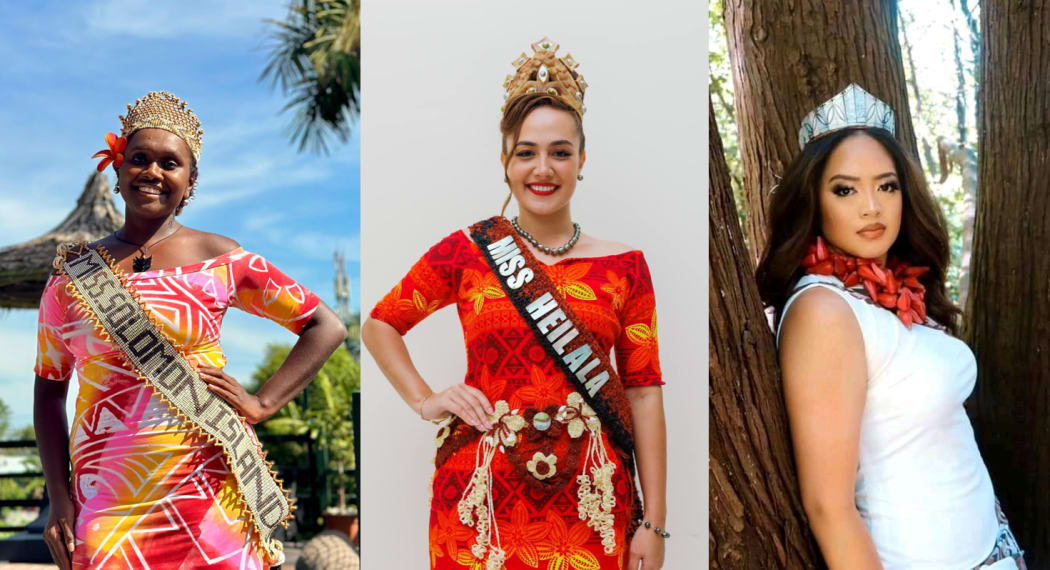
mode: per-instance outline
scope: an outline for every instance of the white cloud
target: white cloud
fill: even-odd
[[[0,398],[12,409],[12,418],[11,425],[16,429],[32,422],[32,410],[34,375],[33,371],[36,355],[36,311],[26,310],[10,310],[0,314],[0,345],[3,349],[0,359]]]
[[[300,258],[331,261],[333,250],[337,249],[346,252],[347,263],[360,262],[360,235],[338,234],[329,232],[305,231],[283,224],[274,223],[272,224],[251,222],[251,227],[247,221],[245,227],[269,242],[287,251],[294,252]]]
[[[252,197],[276,189],[300,185],[327,181],[331,176],[329,169],[318,166],[283,167],[272,162],[249,160],[247,164],[236,165],[215,170],[201,171],[201,187],[196,199],[196,206],[209,208]]]
[[[5,196],[0,198],[0,248],[29,240],[45,233],[58,224],[73,208],[75,204],[70,204],[62,206],[52,201],[33,200],[27,197],[20,197],[16,198]]]
[[[297,336],[276,324],[261,322],[260,318],[232,308],[224,318],[221,336],[221,344],[227,357],[227,366],[225,371],[243,384],[248,384],[257,366],[262,363],[266,346],[273,343],[295,344]]]
[[[216,153],[202,160],[198,206],[212,207],[256,196],[275,189],[302,186],[332,185],[335,170],[358,161],[357,153],[340,147],[331,156],[323,157],[297,153],[288,143],[282,122],[275,118],[274,102],[237,107],[235,116],[209,130],[208,147],[214,149]]]
[[[317,232],[297,232],[282,242],[305,257],[316,259],[331,260],[333,249],[339,249],[346,252],[348,262],[359,261],[360,245],[358,236],[337,235]]]
[[[287,218],[286,214],[282,212],[274,212],[270,213],[253,213],[243,218],[242,227],[251,232],[259,232],[275,226]]]
[[[125,38],[144,39],[202,36],[227,38],[234,37],[258,37],[266,33],[267,27],[263,20],[269,18],[283,18],[286,14],[287,1],[275,0],[246,2],[233,0],[186,0],[176,3],[157,2],[145,3],[128,0],[104,0],[83,7],[82,14],[88,31],[103,35],[119,35]]]
[[[209,127],[206,133],[206,137],[209,148],[242,147],[249,141],[255,141],[264,136],[268,138],[280,134],[280,123],[275,117],[275,108],[280,99],[276,97],[256,100],[251,108],[246,107],[247,103],[242,103],[237,106],[235,116],[227,117],[227,122]]]
[[[14,169],[6,171],[0,179],[0,248],[37,237],[58,225],[75,207],[87,178],[80,178],[88,170],[49,169]]]

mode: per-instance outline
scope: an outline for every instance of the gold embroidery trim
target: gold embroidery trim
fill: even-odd
[[[119,358],[169,409],[172,414],[186,425],[191,433],[204,439],[209,443],[217,445],[223,454],[225,462],[237,481],[237,505],[249,513],[252,524],[248,529],[250,538],[262,546],[272,563],[280,564],[284,560],[283,545],[272,537],[273,528],[264,534],[264,528],[245,498],[241,486],[241,482],[225,443],[211,434],[187,416],[158,389],[131,361],[122,349],[118,351]],[[66,273],[64,265],[69,254],[80,256],[90,249],[85,242],[58,245],[52,265],[57,275],[67,278],[66,290],[85,312],[99,337],[120,347],[120,343],[113,339],[95,312],[76,286],[72,278]],[[95,253],[103,260],[148,319],[151,325],[190,366],[195,369],[184,350],[165,332],[160,322],[149,311],[137,290],[130,283],[127,277],[103,246],[96,246]],[[273,469],[273,463],[267,460],[265,451],[255,438],[249,438],[272,479],[283,494],[288,506],[288,512],[278,524],[286,528],[295,508],[295,500],[283,486],[283,482]],[[231,410],[240,420],[245,432],[249,430],[243,417],[231,406]]]

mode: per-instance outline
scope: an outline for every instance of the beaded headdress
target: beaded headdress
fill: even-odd
[[[119,117],[122,124],[121,135],[126,138],[136,131],[146,128],[157,128],[169,131],[183,139],[191,151],[195,160],[200,160],[203,132],[200,121],[192,109],[188,108],[186,103],[171,93],[150,91],[146,96],[136,100],[134,106],[127,104],[127,115]]]
[[[504,99],[509,101],[521,95],[535,93],[546,93],[559,99],[568,104],[581,118],[586,110],[583,99],[587,84],[581,75],[574,70],[579,64],[568,54],[560,59],[556,54],[560,45],[545,37],[531,45],[534,55],[530,57],[524,53],[511,63],[517,70],[515,74],[507,76],[503,86],[505,90]]]
[[[816,108],[803,119],[799,133],[800,148],[804,148],[809,141],[831,132],[846,128],[857,127],[871,127],[884,129],[895,135],[895,119],[893,110],[885,103],[855,84],[851,84],[843,90]]]

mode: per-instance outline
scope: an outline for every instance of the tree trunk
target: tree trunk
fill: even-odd
[[[745,193],[749,206],[747,231],[752,255],[756,260],[765,244],[767,229],[766,208],[770,190],[798,151],[797,136],[802,118],[818,105],[853,82],[889,104],[897,114],[897,137],[918,161],[908,101],[897,27],[898,5],[892,0],[853,2],[825,2],[817,0],[726,0],[724,14],[734,79],[736,111]]]
[[[969,33],[969,43],[971,50],[971,54],[976,70],[976,75],[980,76],[981,50],[981,42],[978,22],[969,5],[969,0],[960,0],[960,8],[966,22]],[[980,87],[975,81],[975,100],[979,95]]]
[[[915,113],[921,124],[928,124],[924,112],[922,96],[918,84],[918,76],[912,51],[912,45],[909,39],[907,31],[909,25],[914,23],[914,19],[909,23],[906,18],[900,21],[901,38],[909,71],[906,82],[911,89],[916,104]],[[938,162],[933,159],[932,149],[927,137],[921,137],[923,156],[927,168],[934,177],[938,177]]]
[[[984,0],[981,17],[982,60],[980,65],[978,110],[979,188],[970,298],[971,317],[970,340],[978,358],[978,383],[971,407],[978,439],[997,494],[1026,555],[1028,568],[1049,568],[1050,564],[1050,433],[1050,256],[1050,194],[1047,189],[1050,168],[1050,0]]]
[[[953,35],[955,46],[957,69],[957,76],[959,83],[957,96],[964,111],[959,117],[960,125],[959,143],[951,158],[960,168],[964,196],[963,201],[963,224],[960,263],[958,303],[963,307],[967,306],[969,293],[970,275],[977,194],[977,171],[974,146],[970,143],[965,125],[967,112],[965,111],[966,83],[958,42],[960,37],[957,25],[953,17]],[[976,22],[968,6],[968,0],[960,0],[960,11],[967,27],[971,56],[976,70],[975,75],[979,77],[980,59],[980,47]],[[980,96],[978,81],[974,81],[975,103]],[[951,2],[954,11],[955,0]],[[970,316],[964,315],[964,320]]]
[[[958,28],[956,24],[956,18],[952,17],[952,23],[954,64],[955,62],[957,83],[956,94],[956,110],[958,126],[958,142],[961,146],[965,146],[968,140],[967,125],[966,90],[965,72],[961,52],[961,48],[960,44],[961,40]],[[954,1],[952,5],[954,10]]]
[[[774,342],[759,298],[737,217],[721,142],[714,116],[713,106],[709,104],[710,176],[710,311],[709,430],[710,460],[709,567],[713,569],[811,568],[822,564],[810,532],[800,503]]]

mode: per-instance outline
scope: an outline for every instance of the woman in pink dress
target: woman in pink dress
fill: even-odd
[[[35,391],[35,424],[51,505],[44,537],[59,568],[192,568],[257,569],[280,563],[279,547],[264,549],[223,449],[158,395],[100,324],[68,277],[56,270],[41,297]],[[125,206],[125,226],[89,246],[106,258],[156,326],[215,393],[234,407],[254,445],[258,445],[250,426],[273,415],[308,383],[347,334],[338,317],[313,294],[256,254],[244,251],[231,239],[181,226],[175,218],[193,195],[202,133],[196,116],[179,100],[168,93],[151,93],[129,108],[121,137],[111,134],[99,171],[112,162]],[[232,306],[277,322],[300,337],[286,361],[256,394],[250,394],[222,370],[227,361],[218,341],[223,315]],[[75,369],[80,381],[72,429],[67,429],[65,406],[68,383]]]

